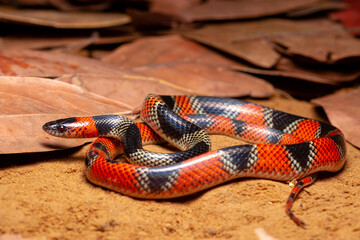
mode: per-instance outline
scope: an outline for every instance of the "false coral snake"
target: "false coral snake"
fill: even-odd
[[[289,197],[285,209],[291,219],[301,226],[306,225],[292,214],[291,207],[300,190],[315,181],[317,171],[338,171],[344,166],[346,153],[345,140],[340,130],[330,125],[318,121],[297,116],[245,101],[224,98],[193,96],[161,96],[149,95],[145,100],[139,115],[145,123],[136,123],[122,116],[116,115],[107,115],[88,117],[77,117],[58,120],[46,123],[43,128],[47,133],[61,137],[98,137],[89,148],[86,159],[86,177],[93,183],[136,198],[157,199],[173,198],[194,193],[235,178],[246,177],[264,178],[285,181],[298,180]],[[245,145],[234,146],[211,151],[210,140],[207,134],[224,134],[253,143]],[[162,142],[161,137],[183,151],[176,153],[155,153],[143,149],[141,145]],[[121,162],[115,159],[123,152],[131,163]]]

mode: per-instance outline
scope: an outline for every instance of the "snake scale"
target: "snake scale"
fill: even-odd
[[[199,96],[164,96],[148,95],[145,100],[141,109],[140,116],[145,123],[136,123],[122,116],[116,115],[107,115],[61,119],[46,123],[42,128],[49,134],[60,137],[99,137],[90,145],[86,158],[86,176],[90,182],[136,198],[155,199],[174,198],[191,194],[236,178],[245,177],[263,178],[284,181],[298,180],[287,201],[285,208],[286,212],[294,222],[301,226],[306,225],[291,213],[291,207],[298,193],[306,186],[314,182],[318,171],[339,171],[345,163],[346,152],[344,136],[338,128],[325,123],[290,114],[246,101],[226,98]],[[249,144],[228,147],[211,151],[211,143],[208,134],[223,134],[249,142]],[[175,153],[156,153],[143,149],[143,145],[164,142],[164,139],[182,151]],[[125,154],[129,162],[121,162],[116,159],[121,154]]]

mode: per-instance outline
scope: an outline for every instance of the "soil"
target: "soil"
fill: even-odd
[[[306,227],[302,228],[293,223],[285,213],[284,206],[291,189],[287,183],[268,180],[247,178],[235,180],[191,196],[173,200],[156,201],[152,200],[138,200],[94,185],[88,182],[84,174],[84,159],[88,145],[71,150],[21,155],[1,156],[0,187],[0,240],[9,239],[218,239],[360,239],[360,150],[347,143],[348,152],[346,166],[338,173],[320,173],[317,181],[300,194],[293,207],[293,211],[299,218],[307,223]],[[326,121],[325,117],[313,104],[284,97],[278,94],[268,100],[255,101],[258,103],[291,113]],[[221,136],[211,136],[214,149],[241,143],[240,141]],[[162,146],[151,146],[147,148],[156,151],[169,151]]]

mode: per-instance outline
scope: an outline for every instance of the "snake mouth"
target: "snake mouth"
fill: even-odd
[[[56,121],[50,121],[52,122],[48,122],[43,125],[43,127],[42,127],[45,132],[49,134],[54,136],[61,137],[65,135],[64,133],[59,131],[59,124],[56,123]]]
[[[69,118],[67,119],[61,119],[53,121],[48,122],[43,125],[43,127],[42,127],[45,132],[51,135],[58,137],[72,137],[69,135],[71,135],[69,131],[69,123],[71,123],[75,122],[74,119],[75,118]]]

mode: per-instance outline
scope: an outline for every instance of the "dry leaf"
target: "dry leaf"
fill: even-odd
[[[56,36],[58,37],[48,36],[42,36],[44,37],[39,36],[17,35],[18,36],[2,37],[0,49],[35,49],[33,50],[40,49],[47,49],[67,46],[67,45],[71,44],[75,44],[89,38],[74,37]]]
[[[31,49],[36,50],[58,48],[68,48],[68,46],[79,45],[83,47],[90,44],[93,45],[118,44],[132,41],[140,37],[136,34],[130,34],[125,36],[103,37],[94,38],[88,37],[78,37],[54,36],[50,35],[46,36],[37,36],[21,35],[5,37],[0,38],[0,49]]]
[[[281,70],[284,76],[292,77],[305,80],[321,83],[333,85],[339,85],[342,83],[353,81],[357,79],[360,75],[360,69],[353,66],[354,65],[344,66],[345,65],[334,67],[336,66],[330,67],[325,65],[301,64],[299,62],[295,62],[287,58],[282,58],[276,66],[276,69]]]
[[[122,45],[102,59],[102,61],[116,65],[122,69],[130,69],[150,65],[164,64],[173,62],[186,63],[195,63],[212,64],[215,66],[226,66],[237,65],[238,63],[194,42],[190,40],[187,40],[177,35],[167,35],[169,36],[153,37],[147,37],[139,39],[131,43]]]
[[[54,10],[42,9],[16,9],[11,7],[5,6],[0,6],[0,19],[3,19],[7,21],[18,22],[29,24],[52,27],[57,28],[68,28],[72,29],[99,28],[111,27],[130,23],[130,17],[124,14],[119,13],[115,13],[87,12],[63,12]]]
[[[341,21],[350,31],[353,35],[359,36],[360,34],[360,4],[359,0],[342,0],[342,2],[346,3],[348,6],[348,8],[344,10],[330,13],[330,18],[336,21]]]
[[[85,114],[102,114],[133,110],[132,106],[97,95],[86,91],[80,87],[58,81],[41,78],[25,77],[0,77],[0,92],[2,99],[0,107],[0,114],[47,113],[53,113]]]
[[[257,18],[267,16],[277,15],[298,10],[304,10],[303,12],[310,8],[311,13],[315,11],[322,11],[324,10],[338,8],[338,6],[330,5],[331,0],[294,0],[290,1],[284,0],[275,0],[271,1],[265,0],[254,0],[250,1],[244,0],[209,0],[205,1],[195,0],[169,1],[159,0],[152,0],[150,7],[150,11],[143,11],[131,9],[126,12],[131,16],[134,25],[138,28],[156,27],[163,26],[177,28],[179,23],[188,22],[215,20],[225,20],[240,19]],[[330,3],[326,6],[324,3]],[[320,3],[322,7],[318,7]]]
[[[50,3],[54,6],[64,11],[99,11],[104,10],[110,7],[111,5],[111,1],[87,1],[85,5],[84,3],[86,2],[80,0],[76,5],[77,1],[69,0],[49,0]],[[30,0],[25,0],[26,3]]]
[[[313,5],[307,6],[304,8],[297,9],[289,12],[285,15],[288,17],[292,18],[301,17],[320,12],[333,10],[337,10],[346,9],[347,7],[348,6],[344,3],[339,1],[321,1]]]
[[[154,13],[146,11],[130,8],[126,10],[126,13],[131,17],[132,21],[132,25],[137,29],[147,30],[156,27],[156,28],[161,27],[167,27],[165,28],[176,26],[178,21],[176,18],[171,15],[164,14],[160,13]]]
[[[16,2],[16,6],[19,7],[52,7],[50,6],[55,7],[64,11],[77,11],[82,10],[95,11],[104,10],[109,7],[111,2],[109,1],[100,1],[68,0],[17,0]],[[4,3],[8,0],[3,0]]]
[[[51,136],[43,131],[42,127],[46,122],[68,117],[72,117],[76,115],[62,114],[24,114],[20,115],[0,115],[0,143],[3,146],[0,150],[0,154],[13,154],[18,153],[41,152],[72,148],[83,145],[85,143],[95,139],[76,139],[58,138]]]
[[[306,66],[298,64],[286,58],[282,58],[276,66],[276,70],[268,70],[253,68],[246,66],[232,66],[229,68],[243,72],[261,76],[270,76],[290,78],[308,81],[323,84],[338,86],[343,83],[353,81],[357,79],[360,75],[360,70],[349,67],[341,67],[337,69],[320,66]]]
[[[127,75],[120,76],[110,75],[82,74],[72,75],[65,75],[57,79],[57,80],[73,84],[81,87],[81,88],[106,97],[123,102],[135,108],[140,106],[145,98],[148,94],[171,95],[179,95],[190,94],[192,93],[191,89],[187,89],[181,86],[156,78],[133,73]]]
[[[341,26],[325,19],[313,20],[299,20],[297,21],[281,19],[266,19],[262,20],[234,23],[217,24],[209,25],[194,31],[184,32],[183,35],[201,43],[205,44],[240,58],[254,65],[265,68],[272,68],[280,59],[280,54],[275,51],[273,45],[269,39],[276,37],[283,36],[318,34],[325,31],[330,32],[344,32]]]
[[[355,80],[359,75],[359,69],[342,67],[339,69],[327,69],[316,67],[307,67],[297,64],[286,58],[281,58],[279,62],[276,66],[277,70],[266,70],[252,67],[225,57],[198,44],[188,40],[183,39],[174,35],[173,36],[155,37],[143,38],[129,44],[121,46],[110,54],[103,58],[103,61],[118,65],[121,69],[130,69],[150,65],[154,66],[164,64],[168,64],[169,62],[202,64],[217,67],[228,67],[235,70],[256,75],[265,76],[276,76],[292,78],[325,84],[338,85],[344,82]],[[136,58],[128,56],[137,56]]]
[[[152,0],[151,3],[150,7],[150,11],[156,13],[161,13],[165,14],[174,15],[178,14],[179,12],[190,8],[199,5],[201,2],[201,0],[185,0],[179,1],[159,0]]]
[[[331,64],[341,63],[348,62],[360,62],[360,40],[357,39],[345,34],[322,34],[320,35],[296,36],[289,36],[277,38],[273,38],[273,41],[283,47],[278,49],[283,53],[287,55],[295,57],[308,58],[310,62],[315,62]]]
[[[99,39],[99,35],[97,32],[93,32],[93,34],[88,38],[67,44],[68,45],[58,48],[54,49],[50,52],[70,53],[75,53],[79,52],[88,46],[93,44],[95,41]]]
[[[228,53],[254,65],[265,68],[271,68],[278,62],[281,56],[275,51],[270,43],[263,36],[256,39],[245,39],[247,38],[251,38],[251,32],[247,30],[247,25],[252,23],[247,22],[245,23],[230,23],[219,25],[209,25],[197,30],[183,33],[185,36],[206,45],[213,47],[222,51]],[[221,34],[217,33],[221,32]]]
[[[135,71],[161,79],[166,79],[166,81],[179,85],[187,89],[192,90],[192,94],[201,95],[205,95],[225,97],[233,97],[248,96],[258,98],[270,97],[273,93],[274,90],[271,84],[267,83],[263,80],[250,75],[238,72],[228,70],[222,67],[215,67],[211,65],[188,63],[172,63],[168,64],[146,66],[133,69]]]
[[[344,134],[347,141],[351,143],[356,147],[360,148],[360,104],[360,88],[355,89],[344,92],[341,92],[311,100],[315,103],[321,105],[324,109],[329,119],[332,124],[340,129]]]
[[[250,1],[246,0],[237,0],[239,1],[225,0],[220,1],[218,0],[209,0],[200,5],[193,8],[188,9],[178,14],[187,21],[219,20],[241,19],[248,18],[255,18],[259,17],[275,15],[283,13],[300,8],[303,8],[314,5],[322,1],[320,0],[294,0],[290,1],[284,0],[274,0],[270,1],[266,0],[254,0]]]
[[[61,147],[65,148],[78,146],[89,140],[72,140],[57,138],[47,135],[42,129],[42,125],[48,121],[64,117],[107,114],[112,113],[116,113],[126,115],[133,118],[135,115],[131,115],[132,107],[126,104],[103,97],[86,91],[76,86],[58,81],[40,78],[22,77],[0,77],[0,144],[3,146],[0,149],[0,154],[45,151],[53,150]]]
[[[66,73],[95,73],[99,74],[106,73],[122,74],[117,68],[108,64],[100,62],[100,61],[84,57],[74,55],[50,52],[48,51],[38,51],[14,49],[12,50],[0,50],[0,75],[23,76],[32,76],[53,77],[60,76]]]
[[[193,42],[183,39],[177,35],[171,36],[144,38],[120,47],[111,54],[103,59],[103,61],[117,65],[123,69],[131,69],[137,72],[170,82],[177,85],[194,94],[224,96],[244,96],[249,95],[253,97],[269,97],[273,92],[273,87],[268,83],[258,78],[249,75],[226,70],[223,66],[230,66],[238,64]]]

